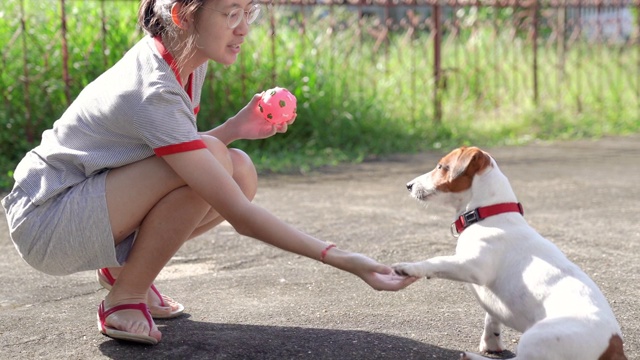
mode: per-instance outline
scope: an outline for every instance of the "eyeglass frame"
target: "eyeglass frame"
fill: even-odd
[[[226,12],[209,7],[203,7],[224,15],[227,17],[227,25],[230,29],[234,29],[240,25],[243,19],[246,21],[247,25],[253,24],[259,17],[263,7],[262,4],[252,4],[250,10],[245,11],[245,10],[241,8],[235,8],[228,12]],[[241,11],[241,16],[237,22],[237,23],[232,26],[230,23],[232,14],[237,11]],[[250,17],[249,16],[252,11],[258,11],[254,19],[250,21]]]

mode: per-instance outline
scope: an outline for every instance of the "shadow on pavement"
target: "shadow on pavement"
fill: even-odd
[[[143,358],[164,359],[320,359],[387,359],[391,360],[432,359],[459,359],[461,351],[446,349],[405,338],[386,334],[354,330],[340,330],[294,327],[262,326],[234,324],[221,324],[183,320],[171,322],[171,327],[162,326],[162,322],[158,321],[159,328],[163,333],[163,341],[155,346],[138,345],[112,340],[106,341],[99,345],[100,351],[106,356],[113,359],[139,359]]]

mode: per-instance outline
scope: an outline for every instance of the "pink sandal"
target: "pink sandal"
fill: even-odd
[[[104,309],[104,300],[99,307],[97,316],[98,318],[98,327],[101,333],[106,336],[115,339],[136,342],[145,344],[154,345],[158,343],[157,339],[148,335],[136,334],[124,331],[105,325],[105,321],[108,316],[116,312],[124,310],[139,310],[144,314],[148,322],[150,329],[153,329],[154,324],[150,313],[148,307],[145,303],[131,304],[126,304],[115,306],[107,310]]]
[[[151,310],[150,311],[151,316],[156,319],[165,319],[174,318],[180,316],[184,311],[184,306],[181,304],[176,302],[172,299],[166,296],[161,294],[157,288],[152,284],[150,288],[157,296],[160,301],[160,307],[168,307],[167,302],[175,304],[178,308],[169,313],[161,312],[155,312]],[[107,267],[97,270],[97,276],[98,282],[106,289],[110,291],[116,280],[111,274]]]

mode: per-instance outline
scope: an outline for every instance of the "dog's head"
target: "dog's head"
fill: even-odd
[[[447,198],[447,202],[459,208],[470,200],[470,191],[475,177],[486,172],[493,167],[492,159],[489,154],[476,147],[462,147],[452,151],[441,159],[433,170],[412,180],[407,184],[407,188],[413,197],[421,201],[442,198]],[[441,196],[446,194],[452,196]]]

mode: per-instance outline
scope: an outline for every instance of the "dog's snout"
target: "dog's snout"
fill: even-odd
[[[408,191],[412,191],[413,186],[413,182],[410,182],[406,184],[406,187]]]

